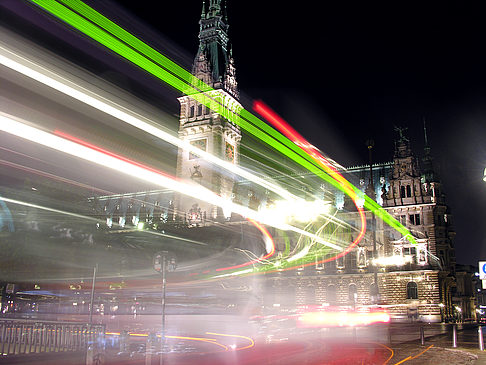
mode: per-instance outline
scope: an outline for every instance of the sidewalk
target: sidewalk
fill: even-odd
[[[486,351],[480,351],[477,340],[477,326],[458,329],[458,348],[452,348],[452,333],[435,335],[425,338],[425,346],[421,346],[419,340],[415,340],[399,344],[392,345],[396,353],[388,364],[399,365],[397,364],[414,365],[437,365],[441,364],[452,365],[463,365],[467,364],[482,365],[486,365]]]

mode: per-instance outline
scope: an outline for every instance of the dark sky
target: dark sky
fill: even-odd
[[[374,160],[384,162],[393,159],[394,125],[406,127],[415,153],[420,156],[423,149],[423,122],[425,118],[436,167],[440,172],[448,202],[455,217],[457,262],[475,264],[480,259],[486,259],[486,242],[483,225],[486,220],[486,183],[481,180],[486,164],[486,66],[484,9],[465,3],[447,4],[443,2],[381,2],[345,1],[323,2],[288,2],[273,0],[227,0],[230,32],[240,89],[245,100],[262,99],[316,146],[345,167],[367,163],[366,139],[375,139]],[[93,6],[189,69],[197,49],[201,0],[159,1],[156,9],[153,1],[113,0],[86,0]],[[146,94],[148,100],[162,100],[155,87],[153,95]],[[178,112],[174,93],[171,99],[174,115]],[[16,0],[2,0],[14,7],[19,4]]]
[[[440,172],[448,202],[455,217],[456,241],[456,256],[459,263],[476,264],[479,259],[486,259],[486,244],[484,224],[486,217],[486,183],[481,180],[486,164],[486,66],[484,10],[466,3],[422,2],[319,2],[319,8],[312,2],[285,2],[273,0],[259,1],[254,0],[234,1],[228,0],[230,32],[241,92],[251,98],[264,100],[314,144],[343,165],[355,165],[367,162],[366,138],[374,138],[376,146],[374,156],[375,161],[390,161],[393,156],[394,125],[406,127],[416,154],[421,156],[423,147],[423,122],[424,118],[437,168]],[[198,22],[201,6],[200,0],[168,2],[156,12],[139,2],[121,3],[141,20],[175,42],[192,58],[197,49]]]

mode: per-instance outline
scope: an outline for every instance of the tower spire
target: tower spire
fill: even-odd
[[[429,145],[427,134],[426,123],[425,118],[423,118],[424,138],[424,157],[422,158],[423,170],[423,176],[425,181],[430,182],[435,181],[436,178],[433,167],[433,158],[431,154],[431,149]]]
[[[424,116],[423,118],[423,122],[424,136],[424,140],[426,148],[428,148],[428,140],[427,136],[426,121]]]
[[[206,16],[206,1],[204,0],[202,2],[201,20],[202,18],[203,20]]]
[[[231,53],[231,47],[228,35],[228,28],[226,12],[226,4],[225,0],[209,0],[209,9],[206,4],[206,0],[203,0],[202,14],[201,14],[199,38],[199,48],[194,63],[193,70],[193,74],[216,89],[223,89],[230,93],[234,97],[238,98],[238,93],[233,59]]]

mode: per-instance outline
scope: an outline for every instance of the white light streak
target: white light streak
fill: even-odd
[[[21,122],[6,114],[0,112],[0,130],[42,145],[114,170],[133,177],[144,180],[162,187],[168,188],[174,191],[209,203],[282,230],[293,231],[311,238],[317,242],[342,252],[342,248],[332,243],[325,241],[320,237],[306,231],[274,219],[272,217],[234,203],[217,195],[208,189],[198,184],[189,182],[181,181],[120,159],[41,130]]]
[[[295,199],[297,198],[286,190],[259,177],[229,162],[220,159],[207,152],[203,151],[187,142],[182,140],[177,136],[169,133],[154,125],[156,122],[127,109],[113,101],[81,86],[57,73],[53,70],[49,70],[17,53],[8,49],[4,46],[0,46],[0,63],[7,67],[74,98],[90,106],[114,117],[180,148],[200,156],[206,160],[231,172],[247,179],[272,191],[286,199]]]

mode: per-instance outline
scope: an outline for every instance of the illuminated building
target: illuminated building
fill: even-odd
[[[235,75],[235,69],[227,32],[228,28],[224,7],[217,1],[211,1],[208,7],[204,2],[200,21],[199,48],[194,62],[192,74],[215,90],[209,92],[210,96],[232,111],[238,112],[241,108]],[[239,143],[241,139],[240,128],[220,114],[216,113],[206,106],[194,100],[193,96],[183,96],[178,99],[180,103],[180,119],[179,138],[223,160],[237,164],[239,159]],[[223,198],[231,199],[234,181],[231,176],[225,175],[208,162],[191,152],[179,148],[177,164],[177,177],[184,179],[190,179],[208,188]],[[203,225],[206,221],[223,220],[227,218],[222,209],[183,195],[177,195],[175,201],[176,217],[190,225]]]
[[[369,167],[353,168],[346,171],[346,177],[385,208],[411,230],[417,244],[411,244],[393,230],[386,229],[381,220],[377,220],[376,235],[378,259],[373,262],[373,239],[368,236],[350,253],[333,261],[287,272],[266,275],[263,283],[267,288],[262,292],[264,305],[270,307],[321,304],[353,306],[376,304],[388,306],[395,316],[418,317],[429,320],[437,320],[442,316],[449,319],[452,305],[450,288],[454,285],[454,254],[452,246],[453,233],[450,227],[450,217],[440,191],[440,184],[435,178],[430,167],[430,158],[424,160],[422,173],[405,137],[401,134],[396,149],[395,160],[391,163],[373,165],[373,180],[367,173]],[[209,202],[203,203],[194,194],[176,195],[173,205],[166,190],[114,195],[95,199],[106,218],[106,224],[110,229],[114,223],[123,229],[133,229],[135,235],[148,226],[159,229],[158,223],[168,221],[174,208],[176,220],[189,227],[209,225],[213,221],[223,222],[229,218],[227,212]],[[207,9],[204,5],[200,25],[200,44],[192,73],[215,89],[207,93],[230,110],[238,113],[240,107],[233,63],[228,42],[226,17],[219,1],[212,0]],[[225,118],[224,111],[216,113],[198,98],[196,102],[188,95],[178,98],[181,106],[179,136],[181,140],[231,164],[238,165],[240,158],[240,129]],[[194,151],[187,151],[180,147],[177,163],[177,177],[201,185],[224,200],[247,197],[241,204],[255,210],[264,205],[271,205],[271,199],[267,192],[246,190],[237,194],[233,176],[213,166]],[[356,229],[360,226],[359,215],[349,198],[335,191],[337,215]],[[214,237],[222,236],[221,232],[208,233],[213,227],[202,227],[189,232],[195,236],[200,235],[211,242],[211,250],[216,248]],[[223,242],[228,246],[239,238],[238,231]],[[281,254],[283,250],[281,237],[273,230]],[[295,235],[289,238],[289,248],[296,248]],[[159,237],[163,236],[167,245],[168,236],[162,227]],[[373,286],[376,266],[379,286]],[[352,242],[355,237],[351,232],[344,242]],[[299,183],[304,192],[307,182]],[[367,220],[371,221],[371,212],[366,212]],[[368,179],[375,183],[373,187],[368,186]],[[180,254],[187,258],[189,249]],[[300,213],[288,208],[294,216]],[[318,263],[322,257],[315,257]]]
[[[376,201],[405,226],[415,238],[416,244],[412,244],[396,231],[376,220],[377,259],[373,260],[372,234],[368,232],[358,247],[344,257],[324,264],[317,264],[312,269],[307,267],[292,273],[280,273],[271,277],[266,285],[266,292],[270,294],[266,301],[266,306],[290,307],[302,305],[337,305],[350,307],[376,305],[386,307],[395,320],[447,321],[457,319],[455,307],[457,303],[467,301],[456,290],[454,240],[455,233],[452,227],[452,217],[445,201],[440,182],[432,170],[432,163],[428,146],[421,164],[412,152],[409,141],[400,130],[400,137],[396,142],[393,162],[372,164],[374,186],[371,190],[369,166],[353,167],[345,170],[344,176],[364,193],[376,195]],[[340,217],[355,227],[359,227],[359,215],[351,200],[339,192],[334,192],[336,208]],[[376,268],[379,286],[377,291],[374,287],[373,262]],[[371,227],[371,213],[366,211],[367,226]],[[289,296],[289,292],[295,292],[295,297]],[[316,262],[322,258],[316,257]]]
[[[446,204],[440,183],[433,171],[430,151],[426,139],[425,155],[420,164],[401,129],[400,136],[395,145],[395,154],[392,162],[373,164],[372,169],[374,187],[370,186],[369,166],[348,168],[343,174],[352,183],[375,200],[410,231],[417,243],[413,245],[399,233],[385,225],[382,220],[376,219],[376,233],[377,259],[373,260],[373,241],[370,232],[352,252],[336,260],[290,271],[267,274],[261,282],[262,305],[267,309],[291,309],[301,305],[325,305],[358,306],[379,305],[387,308],[394,318],[407,320],[416,319],[428,321],[452,320],[454,316],[453,289],[456,285],[455,275],[454,232],[452,228],[452,217]],[[208,9],[203,8],[200,24],[200,46],[194,62],[193,74],[216,89],[215,95],[234,111],[239,107],[233,61],[228,47],[227,22],[224,12],[218,1],[211,1]],[[189,97],[179,97],[181,107],[179,137],[216,156],[238,164],[241,134],[239,128]],[[193,154],[179,149],[177,168],[178,177],[194,180],[227,198],[234,197],[235,183],[231,177],[223,175]],[[179,195],[175,200],[176,215],[190,225],[203,225],[212,220],[223,220],[227,217],[215,207]],[[355,227],[360,226],[358,213],[350,198],[339,191],[333,191],[338,216]],[[248,195],[257,207],[271,201],[266,193],[245,190],[244,182],[238,184],[240,197]],[[282,240],[276,231],[272,231],[280,254],[284,250]],[[366,217],[370,228],[372,215],[367,210]],[[374,284],[374,270],[377,270],[378,288]],[[316,257],[316,263],[324,258]]]

